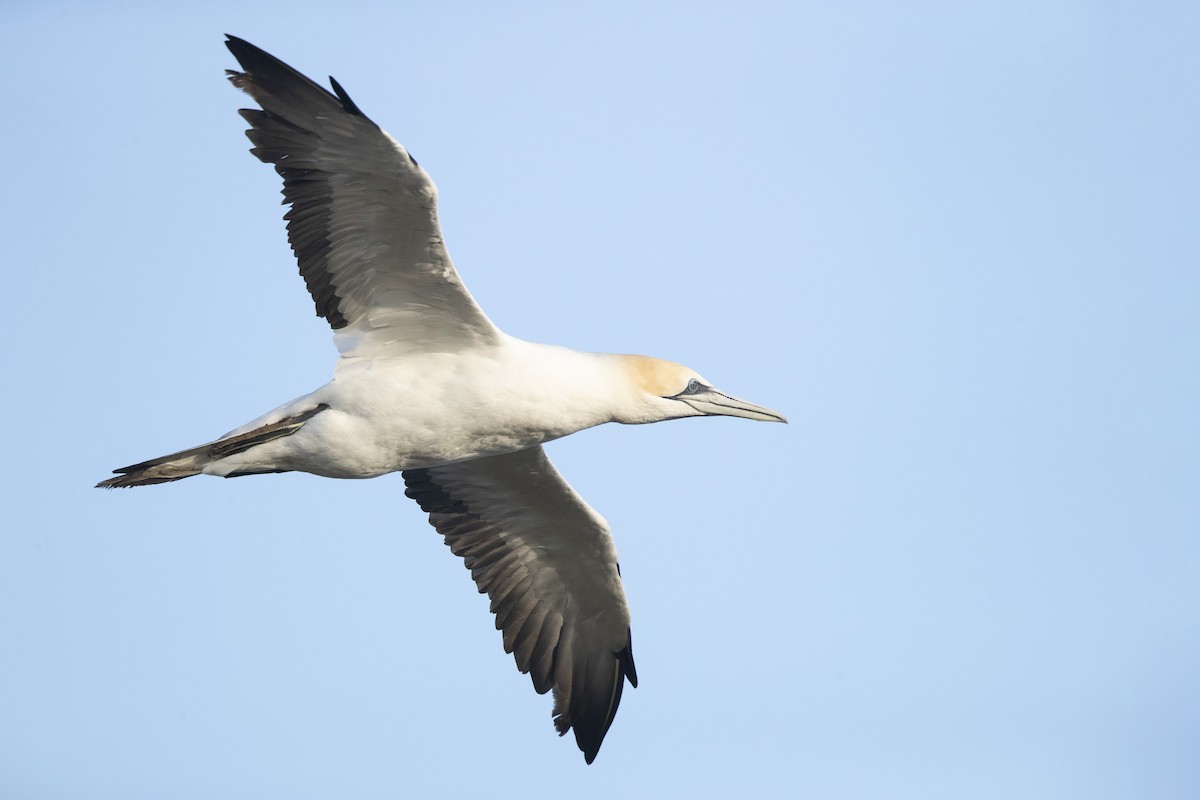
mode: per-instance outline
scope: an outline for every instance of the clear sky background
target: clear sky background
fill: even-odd
[[[475,797],[1192,798],[1200,796],[1200,18],[1196,3],[243,3],[6,3],[0,6],[7,346],[0,591],[0,797],[12,800]],[[564,474],[613,525],[632,609],[638,676],[593,767],[551,729],[550,706],[516,670],[467,574],[392,476],[360,483],[283,475],[104,492],[90,488],[113,468],[205,441],[325,382],[335,354],[287,250],[275,173],[251,157],[236,110],[249,102],[225,82],[224,31],[245,37],[318,79],[333,73],[368,114],[407,145],[440,185],[445,236],[461,272],[491,318],[513,335],[593,350],[648,353],[690,364],[723,389],[787,413],[790,427],[724,419],[590,430],[547,448]]]

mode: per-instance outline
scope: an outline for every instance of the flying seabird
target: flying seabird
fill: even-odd
[[[451,262],[439,226],[434,183],[405,148],[368,118],[332,77],[333,93],[254,45],[230,35],[226,44],[242,68],[227,77],[261,107],[241,110],[254,155],[282,176],[288,238],[319,315],[329,321],[339,353],[332,382],[206,444],[123,468],[97,487],[131,487],[169,482],[200,474],[228,477],[295,471],[336,478],[371,478],[400,470],[411,497],[489,597],[504,646],[540,694],[553,689],[553,719],[560,736],[570,729],[590,765],[615,716],[625,680],[637,685],[630,635],[630,617],[608,524],[563,479],[543,452],[544,443],[606,422],[637,424],[687,417],[722,415],[786,423],[781,414],[720,392],[697,373],[679,364],[643,356],[588,353],[520,340],[500,331],[476,304]]]

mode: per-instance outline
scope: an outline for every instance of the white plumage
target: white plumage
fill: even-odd
[[[720,393],[687,367],[647,357],[586,353],[518,340],[501,332],[479,308],[460,280],[441,239],[434,184],[403,147],[366,117],[336,82],[333,94],[263,51],[234,36],[226,43],[243,68],[229,79],[255,99],[262,109],[242,110],[256,157],[275,166],[284,183],[289,239],[319,315],[329,320],[339,353],[334,380],[211,443],[117,470],[118,476],[98,484],[108,488],[155,484],[201,474],[229,477],[294,470],[337,478],[369,478],[401,470],[408,489],[489,598],[507,649],[540,693],[553,689],[555,723],[560,734],[572,729],[588,763],[593,760],[616,712],[625,679],[636,685],[626,604],[609,527],[561,478],[540,447],[543,443],[604,422],[643,423],[690,416],[723,415],[783,422],[780,414]]]

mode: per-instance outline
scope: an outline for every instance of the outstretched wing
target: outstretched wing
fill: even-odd
[[[488,593],[506,651],[513,654],[519,669],[530,674],[537,693],[554,689],[554,724],[561,735],[571,728],[588,764],[593,761],[617,711],[625,679],[637,687],[630,637],[629,612],[621,583],[614,544],[606,522],[578,496],[553,467],[540,446],[529,450],[433,468],[403,471],[408,496],[416,500],[454,553],[463,557],[481,593]]]
[[[318,313],[336,330],[335,341],[344,357],[373,358],[420,352],[454,351],[495,340],[500,334],[472,298],[456,272],[445,247],[438,222],[435,185],[402,146],[363,114],[336,81],[331,79],[335,95],[271,55],[232,35],[226,43],[244,71],[226,71],[232,83],[255,98],[262,110],[243,109],[239,112],[250,124],[251,153],[273,166],[282,177],[289,240]]]

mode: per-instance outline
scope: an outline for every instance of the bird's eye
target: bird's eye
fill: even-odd
[[[686,394],[695,394],[700,388],[701,384],[695,379],[691,379],[683,393]]]

